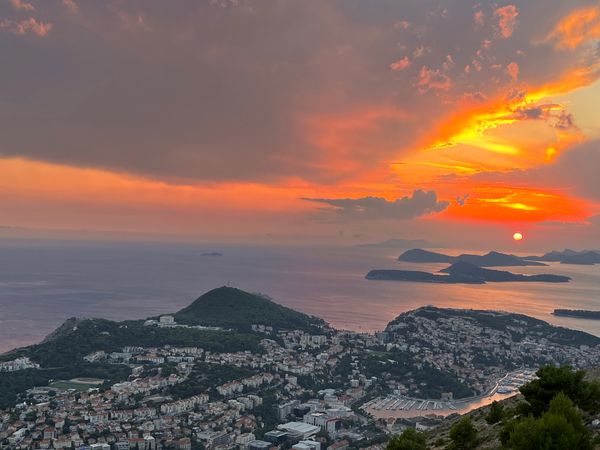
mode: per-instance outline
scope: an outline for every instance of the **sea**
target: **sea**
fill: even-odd
[[[386,324],[401,313],[426,305],[446,307],[500,310],[525,314],[562,326],[585,331],[600,336],[600,321],[559,317],[551,315],[554,308],[600,310],[600,266],[576,266],[551,263],[548,267],[519,267],[507,269],[519,273],[554,273],[573,277],[567,284],[533,283],[491,283],[484,285],[445,285],[365,280],[365,274],[372,269],[398,268],[434,271],[444,268],[443,264],[414,265],[396,261],[402,249],[362,247],[313,247],[154,243],[25,241],[0,241],[0,352],[38,342],[69,317],[106,318],[116,320],[135,319],[177,311],[211,289],[222,286],[231,286],[267,295],[280,304],[323,318],[336,328],[367,332],[385,329]],[[460,249],[443,249],[448,254],[460,254]],[[217,251],[221,256],[210,255]]]

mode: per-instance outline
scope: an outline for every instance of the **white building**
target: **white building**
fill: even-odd
[[[287,422],[289,423],[282,424],[278,426],[278,429],[289,432],[293,437],[300,438],[305,440],[316,435],[320,431],[320,427],[312,425],[302,422]]]
[[[321,450],[321,443],[317,441],[311,440],[302,440],[295,444],[292,448],[292,449],[297,450]]]

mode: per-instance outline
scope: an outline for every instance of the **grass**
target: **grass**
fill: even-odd
[[[97,385],[87,382],[82,382],[62,380],[58,380],[53,382],[49,384],[49,387],[59,390],[70,390],[72,389],[77,391],[84,392],[91,388],[95,387]]]

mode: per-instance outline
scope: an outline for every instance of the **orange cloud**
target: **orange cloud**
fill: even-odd
[[[62,2],[65,7],[69,12],[73,13],[77,13],[79,12],[79,8],[75,0],[63,0]]]
[[[449,90],[452,84],[450,78],[445,74],[439,70],[431,69],[425,66],[420,69],[419,78],[417,85],[420,91],[424,92],[432,89],[435,90]]]
[[[506,39],[512,36],[514,29],[516,25],[516,21],[519,14],[517,7],[514,5],[506,5],[506,6],[498,8],[494,11],[494,16],[498,18],[498,32],[499,36]]]
[[[82,203],[119,207],[132,207],[152,210],[169,209],[178,209],[182,211],[204,210],[205,211],[232,208],[250,211],[280,211],[287,210],[294,202],[301,207],[304,203],[296,200],[305,192],[302,185],[297,185],[291,180],[286,184],[275,186],[252,183],[208,183],[199,185],[181,184],[170,184],[140,177],[97,169],[88,169],[14,158],[9,159],[0,159],[0,199],[6,202],[19,201],[52,202],[65,205],[76,205]]]
[[[572,70],[565,74],[558,80],[541,86],[532,88],[521,95],[514,95],[512,99],[508,98],[503,94],[481,104],[471,105],[465,105],[456,113],[440,125],[434,133],[425,138],[431,140],[423,146],[433,150],[455,146],[462,143],[498,153],[517,155],[519,151],[514,144],[502,144],[489,137],[487,133],[500,127],[517,123],[525,120],[536,119],[551,120],[556,127],[563,130],[563,139],[569,140],[566,124],[572,123],[564,106],[557,103],[539,103],[546,98],[570,92],[578,88],[590,85],[600,77],[599,67],[591,66]],[[518,75],[518,65],[509,66],[508,70],[512,76]]]
[[[554,220],[573,221],[580,221],[587,217],[588,205],[581,200],[569,197],[560,193],[532,188],[513,187],[509,186],[491,187],[475,187],[469,190],[469,195],[463,206],[456,204],[450,207],[442,216],[472,220],[477,220],[501,222],[506,221],[516,221],[537,222]]]
[[[363,176],[368,167],[381,162],[377,155],[391,155],[398,144],[394,134],[389,133],[391,129],[395,133],[415,120],[413,116],[395,106],[387,105],[359,108],[339,114],[311,115],[306,118],[305,122],[308,141],[313,145],[321,150],[321,157],[318,164],[325,169],[331,170],[338,176],[342,177],[348,175],[356,177],[359,172]]]
[[[390,68],[395,71],[401,71],[407,68],[411,65],[410,59],[406,56],[395,62],[390,65]]]
[[[32,18],[26,20],[16,21],[5,19],[0,20],[0,30],[4,30],[17,35],[24,35],[30,33],[40,37],[44,37],[52,30],[53,26],[51,23],[45,23]]]
[[[477,10],[474,14],[474,19],[476,26],[477,27],[481,27],[484,25],[485,21],[485,15],[483,11],[479,10]]]
[[[555,41],[556,48],[570,49],[574,49],[591,40],[600,38],[600,7],[596,6],[594,7],[579,9],[574,11],[557,23],[554,29],[546,38],[547,41]]]
[[[506,70],[507,72],[513,80],[517,80],[519,73],[519,65],[515,62],[513,61],[507,65]]]
[[[25,2],[21,0],[10,0],[10,2],[14,9],[18,11],[35,11],[35,7],[31,4]]]

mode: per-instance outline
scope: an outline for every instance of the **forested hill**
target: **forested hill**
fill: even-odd
[[[164,328],[153,326],[144,326],[144,320],[132,320],[120,322],[103,319],[68,319],[41,343],[12,351],[0,356],[0,360],[8,360],[20,356],[27,356],[44,367],[58,367],[81,362],[84,356],[95,351],[116,351],[125,346],[158,347],[166,345],[179,346],[198,346],[210,351],[240,351],[245,350],[258,351],[259,336],[251,332],[251,325],[256,324],[266,325],[281,329],[297,329],[309,332],[319,332],[326,323],[321,319],[298,312],[280,305],[263,296],[228,287],[222,287],[207,292],[187,307],[174,314],[177,324],[222,327],[224,330],[208,330],[182,327]]]
[[[326,324],[322,319],[307,315],[275,303],[265,296],[259,294],[249,293],[239,289],[230,287],[222,287],[207,292],[187,307],[175,313],[175,318],[178,323],[193,325],[215,326],[239,329],[246,329],[252,324],[271,326],[278,329],[295,329],[310,332],[315,332]]]

